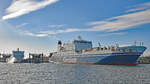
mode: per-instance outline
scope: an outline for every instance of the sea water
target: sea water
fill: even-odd
[[[49,63],[33,64],[23,64],[25,63],[17,64],[13,64],[1,63],[0,66],[0,84],[150,84],[150,64],[140,64],[136,66],[130,66],[102,65],[79,65],[73,64],[75,65],[67,64],[53,64]]]

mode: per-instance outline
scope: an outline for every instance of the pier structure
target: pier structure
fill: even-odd
[[[44,54],[42,52],[41,54],[29,53],[29,58],[27,59],[28,61],[28,63],[48,63],[49,61],[49,57],[44,56]]]
[[[140,58],[136,61],[140,64],[150,64],[150,55],[146,56],[138,57]]]
[[[11,54],[1,54],[0,52],[0,62],[7,62],[7,60],[13,55]]]

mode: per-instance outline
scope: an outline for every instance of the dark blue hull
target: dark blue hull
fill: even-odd
[[[126,63],[135,64],[137,59],[138,59],[140,55],[132,55],[134,56],[130,55],[123,55],[119,56],[110,56],[98,61],[97,63]]]
[[[62,59],[61,63],[66,64],[114,64],[123,65],[121,64],[126,65],[136,65],[136,62],[140,55],[111,55],[109,56],[83,56],[79,57],[71,56],[73,57],[69,56],[68,55],[67,60],[63,58]]]

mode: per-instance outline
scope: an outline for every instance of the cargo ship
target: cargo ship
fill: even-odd
[[[63,46],[61,41],[58,41],[58,45],[57,52],[53,52],[49,55],[51,55],[50,62],[56,63],[67,64],[94,64],[111,65],[137,65],[137,59],[143,54],[146,49],[145,45],[144,47],[142,42],[140,45],[136,45],[136,41],[133,45],[123,46],[116,45],[114,46],[103,46],[103,48],[100,44],[98,47],[92,47],[92,41],[81,40],[83,39],[79,35],[78,40],[73,40],[72,43],[64,43]]]

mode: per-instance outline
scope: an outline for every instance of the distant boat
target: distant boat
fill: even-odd
[[[79,35],[78,40],[73,40],[72,43],[64,43],[63,46],[61,41],[58,41],[58,45],[57,52],[55,52],[51,53],[51,56],[50,61],[55,63],[68,64],[98,64],[115,65],[134,65],[138,64],[136,62],[137,60],[146,49],[146,47],[142,45],[138,46],[137,47],[136,42],[134,45],[119,47],[119,45],[113,46],[109,46],[101,47],[99,44],[99,47],[92,47],[92,42],[90,41],[82,40],[82,39]]]
[[[17,63],[15,62],[20,63],[24,58],[24,51],[20,51],[18,47],[17,51],[13,51],[13,55],[7,60],[7,63]]]

